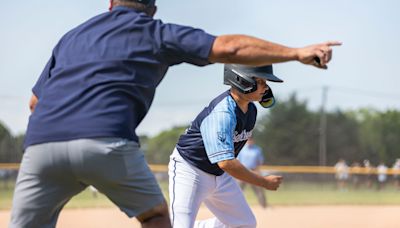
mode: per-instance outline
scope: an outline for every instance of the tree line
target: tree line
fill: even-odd
[[[379,111],[365,108],[353,111],[344,111],[338,110],[325,113],[326,123],[326,159],[327,165],[334,165],[341,157],[349,162],[360,162],[365,159],[370,160],[374,165],[384,161],[387,165],[392,165],[396,158],[400,158],[400,148],[398,144],[400,137],[400,112],[396,110]],[[321,132],[320,120],[321,114],[320,110],[315,111],[308,109],[306,101],[300,101],[294,93],[288,99],[281,101],[264,115],[258,117],[257,123],[253,135],[256,142],[262,149],[268,165],[319,165],[319,139]],[[162,132],[153,137],[140,136],[141,144],[148,162],[152,164],[167,164],[171,153],[178,139],[179,135],[183,133],[187,126],[178,126]],[[0,162],[20,162],[22,155],[23,135],[12,136],[6,127],[0,123]]]
[[[344,112],[340,110],[326,113],[326,137],[327,165],[333,165],[341,158],[345,159],[348,163],[357,162],[361,163],[365,159],[369,159],[374,165],[384,161],[387,165],[392,165],[396,158],[400,158],[400,150],[397,144],[400,137],[400,112],[396,110],[388,110],[381,112],[376,110],[363,108],[355,111],[350,111]],[[264,151],[266,159],[268,164],[291,165],[319,165],[319,139],[321,132],[320,120],[321,116],[321,111],[309,111],[306,101],[299,101],[294,94],[288,100],[280,103],[271,109],[269,113],[261,118],[256,127],[254,134],[255,139]]]
[[[382,162],[391,166],[396,158],[400,158],[400,148],[397,143],[400,139],[400,112],[396,110],[379,111],[372,109],[366,108],[352,111],[345,111],[337,110],[325,113],[326,123],[326,164],[332,166],[341,158],[346,160],[349,165],[354,162],[362,163],[363,159],[367,159],[376,165]],[[319,165],[319,140],[321,132],[320,120],[322,114],[319,110],[315,111],[308,109],[306,101],[302,101],[297,98],[295,93],[286,100],[280,101],[277,105],[270,109],[268,113],[258,117],[257,123],[253,135],[256,142],[263,150],[267,165]],[[146,157],[149,163],[166,164],[180,134],[184,132],[187,126],[178,126],[162,132],[154,137],[142,140],[146,153]]]
[[[20,162],[23,152],[23,145],[24,135],[13,136],[10,132],[5,126],[5,125],[0,122],[0,163],[13,163]]]

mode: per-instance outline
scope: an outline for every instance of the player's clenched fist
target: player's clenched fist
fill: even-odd
[[[278,189],[283,179],[283,177],[281,176],[271,175],[269,175],[264,177],[265,181],[266,179],[266,185],[263,187],[269,190],[274,190],[274,191]]]

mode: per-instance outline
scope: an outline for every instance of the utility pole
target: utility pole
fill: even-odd
[[[326,132],[327,124],[327,120],[325,110],[325,108],[327,101],[328,86],[324,86],[322,92],[322,101],[320,113],[320,118],[319,147],[319,165],[322,166],[326,166],[327,164],[327,148],[326,144],[327,144]]]

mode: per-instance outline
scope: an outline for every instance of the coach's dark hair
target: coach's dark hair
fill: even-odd
[[[155,13],[156,8],[155,4],[151,4],[147,5],[142,3],[140,3],[136,0],[114,0],[113,2],[113,6],[124,6],[136,9],[145,13],[151,16]]]

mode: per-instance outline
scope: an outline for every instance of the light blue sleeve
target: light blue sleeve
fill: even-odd
[[[236,125],[236,118],[234,108],[229,100],[226,102],[222,102],[203,120],[201,125],[200,130],[207,155],[211,163],[214,164],[226,160],[230,160],[235,158],[234,151],[234,145],[233,138]]]

